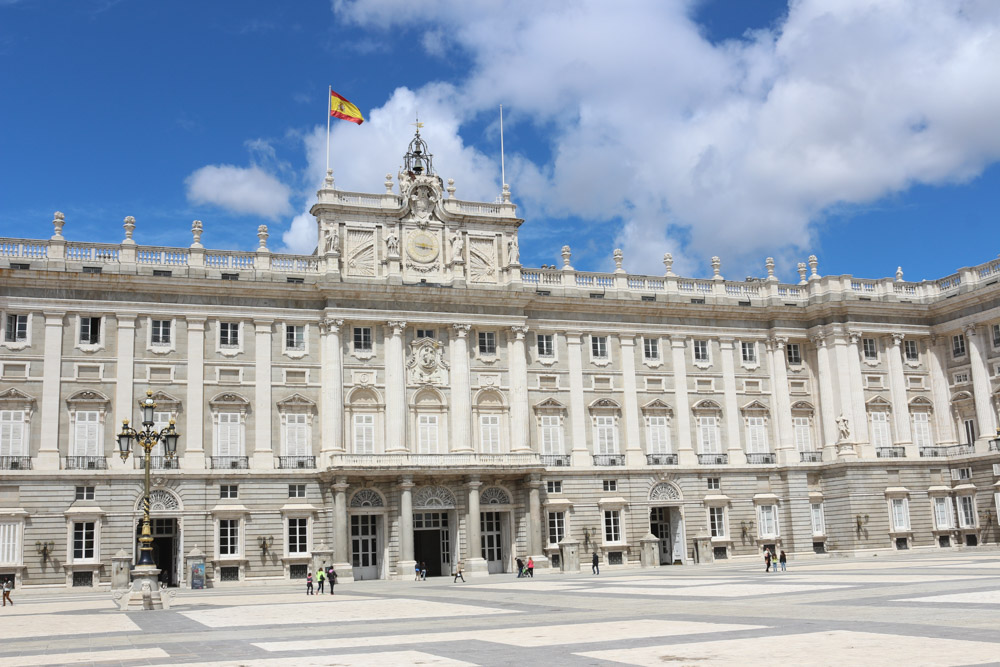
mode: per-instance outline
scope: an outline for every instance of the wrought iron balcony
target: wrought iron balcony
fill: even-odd
[[[974,446],[970,445],[955,445],[953,446],[923,446],[919,448],[919,453],[920,457],[942,457],[974,453]]]
[[[808,452],[800,452],[800,462],[822,462],[822,452],[806,451]]]
[[[65,459],[65,469],[74,470],[102,470],[107,469],[107,459],[103,456],[67,456]]]
[[[316,468],[316,456],[278,456],[278,467],[282,469],[312,469]]]
[[[746,455],[747,463],[755,465],[773,465],[776,459],[774,453],[747,453]]]
[[[173,458],[162,456],[151,456],[151,469],[163,470],[164,469],[179,469],[179,459],[175,457]],[[134,457],[134,467],[138,469],[144,469],[145,464],[143,456]]]
[[[547,467],[567,467],[571,465],[571,457],[567,455],[541,455],[540,458],[543,465]]]
[[[905,448],[900,446],[894,446],[892,447],[876,447],[876,458],[905,458]]]
[[[248,457],[244,456],[212,456],[210,460],[212,469],[248,469]]]
[[[624,466],[625,462],[625,456],[616,454],[612,455],[604,454],[606,455],[593,455],[593,461],[595,466]]]
[[[678,465],[678,458],[677,454],[671,453],[663,453],[659,454],[646,454],[647,465]]]
[[[728,454],[724,453],[715,453],[711,454],[698,454],[698,463],[704,465],[721,465],[728,464]]]
[[[0,456],[0,469],[7,470],[31,470],[31,458],[27,456]]]
[[[531,452],[521,452],[498,454],[468,453],[431,454],[394,453],[378,454],[336,454],[330,457],[330,465],[335,468],[371,468],[375,469],[396,468],[463,468],[508,467],[536,467],[542,464],[538,454]],[[569,466],[569,456],[562,457]]]

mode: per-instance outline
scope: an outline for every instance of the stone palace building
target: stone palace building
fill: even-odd
[[[29,586],[108,586],[114,561],[134,561],[143,490],[141,457],[120,460],[115,437],[123,420],[139,421],[138,400],[152,391],[158,428],[175,419],[181,437],[176,459],[154,451],[151,499],[156,562],[172,585],[189,585],[188,555],[204,554],[208,583],[301,579],[308,568],[332,561],[343,579],[409,577],[421,562],[431,575],[448,574],[459,559],[472,574],[513,572],[515,558],[533,556],[538,568],[585,568],[594,552],[608,566],[688,564],[759,556],[766,545],[798,558],[885,550],[965,548],[999,543],[1000,259],[924,282],[819,275],[815,257],[800,266],[797,284],[781,284],[768,260],[766,278],[726,281],[716,257],[711,280],[676,277],[667,254],[663,276],[630,275],[616,249],[613,273],[577,272],[564,246],[561,267],[524,268],[520,262],[517,213],[506,186],[498,204],[458,200],[454,180],[441,180],[418,133],[395,183],[388,174],[381,194],[338,191],[329,173],[312,210],[320,232],[317,252],[307,256],[272,254],[264,226],[255,252],[214,251],[201,246],[202,222],[194,221],[190,248],[139,246],[131,216],[119,245],[66,241],[60,212],[49,240],[0,239],[0,573]]]

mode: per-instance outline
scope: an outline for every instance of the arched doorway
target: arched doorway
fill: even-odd
[[[427,576],[440,576],[450,574],[454,560],[457,534],[456,498],[450,490],[442,486],[422,486],[416,490],[413,496],[413,532],[414,558],[418,565],[426,565]]]
[[[161,571],[159,578],[161,584],[173,587],[183,585],[183,558],[182,525],[179,517],[181,506],[179,498],[171,491],[164,489],[155,489],[150,492],[150,526],[153,539],[153,561]],[[140,547],[139,539],[142,529],[142,496],[140,495],[135,507],[136,512],[133,563],[138,562]]]
[[[384,522],[385,502],[381,492],[371,488],[361,488],[350,499],[350,539],[352,568],[355,581],[383,578],[385,561],[384,554]]]
[[[681,564],[684,562],[686,552],[682,508],[682,498],[678,487],[670,482],[661,482],[652,487],[649,494],[650,516],[650,533],[658,538],[659,565]]]

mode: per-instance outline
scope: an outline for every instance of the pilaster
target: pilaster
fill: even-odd
[[[774,400],[776,445],[778,464],[784,464],[790,462],[790,453],[794,454],[793,432],[789,394],[789,388],[785,356],[786,352],[787,338],[775,337],[772,341],[773,352],[772,357],[772,396]]]
[[[527,326],[512,326],[508,346],[510,381],[510,398],[509,402],[511,419],[511,452],[523,452],[530,451],[530,442],[528,428],[527,382],[527,363],[525,347],[525,338],[528,330]]]
[[[637,392],[635,354],[635,334],[620,334],[623,386],[623,402],[624,416],[626,465],[630,467],[641,467],[646,464],[641,442],[641,426]]]
[[[184,407],[187,414],[186,431],[181,441],[184,449],[181,459],[181,466],[185,469],[205,469],[206,463],[203,439],[206,426],[204,419],[204,374],[205,318],[186,317],[187,335],[187,369],[188,377],[186,402]]]
[[[817,350],[817,370],[819,385],[819,403],[821,424],[822,428],[820,432],[821,436],[820,448],[823,453],[823,459],[827,461],[836,459],[836,451],[835,447],[838,437],[838,431],[836,423],[836,409],[837,397],[834,390],[829,348],[828,343],[828,337],[823,331],[813,335],[811,340]]]
[[[60,466],[59,435],[61,380],[61,356],[65,313],[45,311],[44,315],[45,321],[41,413],[41,438],[38,452],[34,462],[36,470],[58,470]]]
[[[902,347],[903,333],[892,333],[887,342],[887,353],[889,369],[890,395],[892,405],[896,440],[895,444],[906,448],[905,453],[906,457],[918,458],[919,454],[913,446],[909,416],[905,379],[903,370]]]
[[[470,433],[470,421],[471,417],[470,400],[471,384],[469,366],[468,335],[471,328],[470,324],[457,323],[453,325],[450,332],[451,388],[452,409],[451,414],[451,452],[472,452],[473,448]],[[511,391],[511,404],[515,402],[517,395]]]
[[[982,452],[988,451],[988,441],[996,436],[996,423],[994,410],[991,400],[991,385],[986,363],[987,353],[984,347],[985,336],[979,335],[978,327],[970,324],[965,327],[964,331],[968,345],[969,359],[972,378],[978,430],[976,442],[978,450]]]
[[[344,403],[343,359],[342,355],[341,332],[344,323],[343,319],[324,319],[320,326],[322,339],[321,348],[321,381],[322,385],[320,410],[322,427],[321,457],[323,461],[323,467],[329,465],[331,454],[344,452],[344,427],[343,423]]]
[[[721,363],[723,374],[724,414],[728,455],[731,464],[742,464],[746,462],[743,455],[743,449],[741,445],[741,414],[738,406],[734,358],[734,339],[727,337],[719,338]]]
[[[859,343],[862,336],[861,332],[853,331],[848,333],[847,360],[849,380],[850,395],[854,420],[851,425],[854,442],[859,445],[858,455],[867,458],[874,458],[875,452],[870,446],[868,419],[861,368]]]
[[[686,370],[686,337],[681,335],[672,335],[670,339],[671,347],[675,401],[674,417],[676,424],[676,429],[678,452],[678,461],[680,466],[691,466],[696,465],[697,461],[692,441],[691,421]]]
[[[116,379],[114,418],[106,428],[110,430],[112,436],[117,433],[122,422],[126,419],[133,423],[134,359],[135,331],[136,321],[135,315],[117,314],[116,318],[117,322]],[[130,462],[124,461],[113,453],[108,458],[108,466],[113,469],[125,469]]]
[[[543,550],[543,542],[542,535],[543,531],[542,510],[540,499],[541,476],[537,474],[531,474],[527,480],[528,494],[528,541],[527,548],[529,556],[535,561],[536,567],[547,566],[548,560]]]
[[[350,541],[348,528],[349,524],[346,493],[349,487],[346,476],[338,476],[332,486],[334,494],[333,535],[333,556],[334,566],[340,581],[353,581],[353,568],[350,562]]]
[[[413,532],[412,489],[415,485],[411,476],[404,476],[399,480],[400,496],[400,560],[397,566],[397,575],[404,579],[414,571],[415,562],[414,557]]]
[[[273,446],[271,400],[271,343],[274,321],[270,319],[254,319],[255,337],[255,355],[254,450],[250,466],[255,469],[273,469],[275,465]]]
[[[475,573],[487,573],[488,565],[482,553],[481,535],[480,490],[482,483],[478,476],[470,476],[466,482],[468,497],[468,514],[466,522],[467,532],[467,552],[465,562],[465,571]]]
[[[403,349],[403,332],[406,326],[406,321],[388,321],[387,327],[385,359],[386,391],[386,437],[385,448],[387,453],[407,451],[406,438],[406,423],[407,409],[405,395],[405,375]],[[412,550],[412,534],[411,536],[411,552]]]
[[[582,366],[582,333],[573,331],[566,333],[568,352],[568,358],[570,389],[570,418],[572,426],[571,463],[574,467],[583,466],[591,466],[593,461],[588,451],[586,439],[586,426],[588,418],[584,400]]]
[[[943,446],[954,445],[958,443],[955,431],[955,425],[952,415],[950,395],[950,385],[947,378],[945,360],[948,353],[948,337],[930,337],[927,350],[931,374],[931,386],[936,436],[933,442]]]

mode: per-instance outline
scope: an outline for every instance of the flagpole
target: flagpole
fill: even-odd
[[[502,103],[500,106],[500,130],[501,150],[501,154],[502,188],[506,184],[504,162],[504,152],[503,129],[503,122]]]
[[[328,95],[326,99],[326,117],[327,123],[326,146],[326,171],[325,175],[330,173],[330,121],[331,111],[330,107],[332,98],[332,84],[328,88]]]

